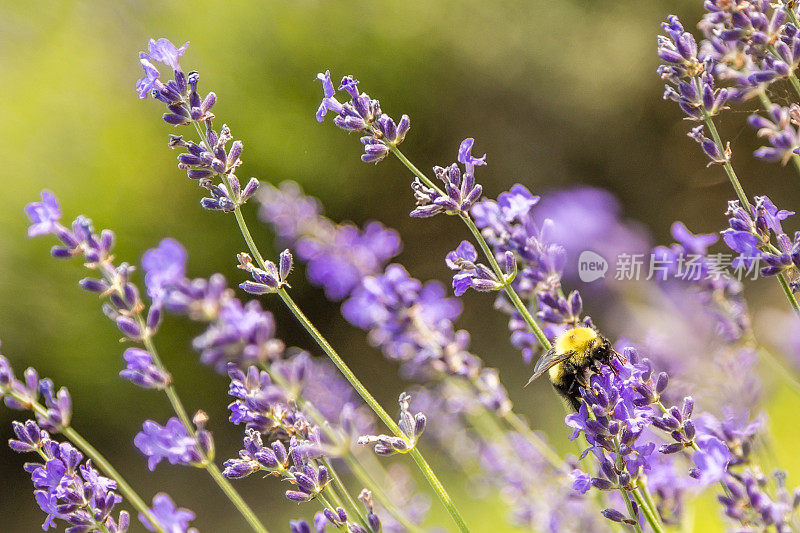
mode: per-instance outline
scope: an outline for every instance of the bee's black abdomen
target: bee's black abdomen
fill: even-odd
[[[564,373],[559,384],[552,383],[557,392],[569,402],[574,411],[578,411],[580,407],[581,403],[580,384],[574,371]]]

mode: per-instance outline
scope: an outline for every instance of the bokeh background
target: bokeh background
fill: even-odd
[[[668,243],[670,223],[679,218],[695,231],[714,232],[725,227],[723,212],[732,193],[721,168],[712,168],[685,133],[687,126],[674,106],[661,100],[661,84],[656,75],[655,38],[665,14],[676,11],[690,25],[701,13],[701,1],[573,0],[353,2],[297,0],[290,2],[131,1],[105,2],[0,1],[0,160],[3,165],[0,222],[0,328],[2,350],[20,372],[28,364],[72,390],[76,425],[146,495],[166,489],[179,504],[199,512],[195,525],[205,531],[243,531],[242,524],[201,471],[163,465],[151,474],[131,442],[144,416],[163,421],[170,414],[164,398],[118,380],[122,350],[115,327],[102,316],[98,301],[75,285],[84,274],[80,263],[51,260],[48,241],[26,239],[23,207],[45,186],[60,196],[66,218],[82,213],[118,233],[117,258],[133,261],[167,235],[182,241],[190,251],[190,275],[204,276],[216,271],[238,280],[234,256],[242,247],[232,218],[199,210],[197,190],[175,166],[175,154],[165,146],[170,127],[160,121],[161,107],[152,101],[139,101],[132,87],[141,73],[136,56],[151,36],[192,43],[182,65],[201,72],[201,88],[217,92],[216,116],[245,141],[243,174],[274,182],[290,179],[321,200],[334,220],[378,220],[401,231],[405,244],[400,260],[419,279],[448,278],[441,258],[465,235],[456,220],[417,221],[406,218],[412,202],[405,170],[391,158],[374,168],[360,163],[358,140],[313,119],[321,93],[315,74],[330,68],[335,77],[353,72],[390,115],[410,114],[413,126],[403,149],[422,169],[452,161],[461,138],[475,136],[477,153],[487,152],[489,165],[477,176],[492,197],[519,181],[538,194],[586,183],[616,194],[625,216],[652,234],[653,243]],[[520,411],[537,427],[546,428],[557,446],[570,451],[556,398],[545,385],[521,389],[528,370],[509,343],[504,316],[489,312],[490,297],[469,293],[461,326],[472,331],[475,351],[500,371]],[[226,424],[227,381],[198,364],[188,342],[197,329],[167,320],[158,341],[187,406],[209,412],[220,459],[234,455],[241,431]],[[321,292],[296,276],[295,292],[301,304],[387,406],[403,388],[394,366],[365,344],[363,333],[347,325]],[[747,190],[768,195],[788,209],[800,207],[800,190],[794,169],[759,163],[748,156],[757,145],[739,108],[721,118],[722,134],[733,142],[735,164]],[[4,531],[37,531],[41,522],[20,457],[0,445],[0,510]],[[775,430],[774,453],[796,483],[800,464],[796,411],[800,398],[763,368],[768,389],[765,407]],[[256,510],[279,530],[295,509],[282,501],[275,481],[255,478],[238,483]],[[448,483],[470,519],[489,532],[505,529],[502,506],[471,505],[467,480],[453,477]],[[748,285],[747,294],[757,318],[784,314],[787,305],[773,282]],[[293,344],[313,349],[310,341],[274,301],[281,336]],[[624,334],[624,324],[605,313],[609,303],[597,298],[589,303],[592,316],[614,336]],[[697,530],[716,530],[714,505],[697,512]],[[270,251],[274,236],[257,222],[253,228],[262,250]],[[7,441],[14,413],[0,408],[0,442]]]

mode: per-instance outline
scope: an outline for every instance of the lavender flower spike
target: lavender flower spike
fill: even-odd
[[[286,278],[292,270],[293,262],[291,252],[287,249],[280,253],[279,266],[277,266],[271,261],[265,261],[266,271],[253,264],[251,256],[246,253],[241,253],[237,255],[239,262],[238,268],[246,271],[251,274],[253,281],[245,281],[239,285],[244,291],[254,295],[259,295],[276,292],[283,287],[289,287]]]
[[[444,185],[444,195],[440,191],[430,187],[416,177],[411,186],[418,206],[409,214],[413,217],[425,218],[433,216],[439,213],[466,215],[469,209],[480,199],[482,192],[482,186],[475,183],[474,170],[475,166],[485,165],[485,155],[479,158],[474,158],[471,154],[474,139],[468,137],[459,145],[458,160],[466,168],[463,174],[456,163],[446,167],[435,166],[433,170],[435,175]]]
[[[364,133],[360,140],[364,146],[364,153],[361,158],[365,163],[377,163],[387,156],[391,149],[402,143],[410,127],[410,118],[404,114],[398,123],[380,110],[380,103],[365,93],[359,93],[357,80],[352,76],[343,76],[338,90],[346,92],[350,97],[349,101],[342,103],[336,98],[336,91],[331,81],[330,71],[317,74],[317,79],[322,83],[323,97],[316,113],[317,121],[322,122],[329,111],[337,115],[333,120],[335,125],[346,131]]]
[[[404,392],[400,396],[398,401],[400,406],[400,415],[399,426],[405,438],[386,435],[366,435],[359,437],[358,444],[365,446],[373,446],[374,452],[378,455],[386,456],[398,453],[406,453],[413,449],[425,428],[427,420],[423,413],[412,414],[409,409],[410,395]]]
[[[453,287],[456,296],[460,296],[470,288],[483,292],[496,291],[502,289],[503,281],[499,280],[490,268],[480,263],[474,263],[477,259],[477,253],[473,245],[467,241],[463,241],[456,250],[449,252],[446,258],[446,264],[452,270],[458,271],[453,278]],[[505,264],[513,270],[507,273],[510,282],[513,278],[515,264],[512,253],[510,258]]]

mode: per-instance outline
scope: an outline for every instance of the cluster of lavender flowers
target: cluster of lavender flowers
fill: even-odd
[[[757,450],[767,424],[750,414],[759,408],[758,350],[741,282],[718,275],[719,259],[708,250],[720,237],[692,233],[680,222],[671,229],[677,243],[652,251],[668,272],[657,286],[659,299],[692,310],[693,328],[715,338],[700,364],[697,347],[677,355],[657,339],[619,340],[615,357],[580,376],[580,397],[564,424],[587,443],[579,458],[564,457],[517,414],[498,373],[470,350],[471,334],[456,327],[463,305],[438,281],[421,282],[393,260],[402,249],[399,234],[379,222],[338,224],[322,215],[321,204],[292,183],[263,187],[252,177],[243,188],[237,175],[243,146],[226,125],[213,129],[215,93],[198,94],[199,73],[182,71],[179,59],[188,49],[159,38],[139,55],[144,74],[135,87],[141,99],[151,96],[168,107],[162,120],[175,127],[192,126],[198,141],[170,134],[168,146],[182,149],[177,166],[209,193],[200,203],[204,209],[234,214],[249,253],[239,253],[237,266],[251,277],[237,286],[249,296],[277,295],[331,360],[314,357],[277,339],[275,317],[257,300],[241,300],[222,274],[188,278],[188,253],[178,241],[165,239],[141,257],[146,296],[136,286],[134,265],[114,260],[114,233],[96,230],[86,216],[65,227],[57,198],[48,191],[26,208],[30,236],[54,235],[52,256],[80,259],[95,276],[82,279],[79,286],[103,298],[103,312],[123,334],[125,365],[119,376],[140,387],[164,393],[176,415],[163,424],[147,419],[133,441],[153,471],[162,461],[204,469],[255,532],[267,533],[267,528],[229,481],[257,475],[282,481],[286,499],[313,511],[313,520],[295,519],[288,525],[294,533],[340,529],[356,533],[425,531],[427,500],[401,465],[374,458],[410,455],[462,532],[470,529],[420,449],[430,443],[455,466],[450,475],[475,476],[481,489],[492,487],[508,505],[510,523],[543,531],[604,531],[613,522],[660,532],[683,521],[689,497],[717,485],[723,513],[742,529],[793,531],[800,492],[787,490],[785,472],[764,475]],[[411,128],[407,114],[395,123],[350,75],[335,88],[327,71],[317,76],[324,93],[315,117],[321,122],[329,112],[340,129],[361,134],[364,162],[377,163],[393,155],[412,173],[413,218],[427,219],[439,214],[460,218],[471,234],[444,257],[456,298],[471,290],[497,293],[495,307],[509,316],[511,341],[527,364],[564,332],[579,326],[595,328],[578,290],[565,291],[567,255],[577,248],[562,218],[575,212],[558,199],[553,207],[519,183],[494,199],[485,197],[474,171],[487,160],[473,155],[473,138],[460,143],[455,163],[433,167],[431,180],[398,150]],[[724,243],[738,254],[733,266],[778,278],[791,304],[800,311],[793,293],[800,289],[800,231],[791,238],[782,225],[794,213],[777,208],[765,195],[749,201],[733,169],[731,147],[720,138],[713,121],[733,103],[758,97],[768,117],[753,115],[749,121],[770,144],[755,153],[760,159],[800,164],[800,110],[772,105],[766,90],[781,79],[800,89],[794,70],[800,62],[800,28],[794,3],[708,0],[700,27],[705,39],[699,44],[674,15],[669,17],[658,40],[659,74],[667,83],[665,95],[698,125],[689,131],[711,161],[724,167],[738,197],[728,205],[728,228],[720,232]],[[36,502],[46,515],[44,530],[64,521],[69,532],[125,532],[131,526],[130,514],[118,506],[132,505],[142,525],[153,532],[190,533],[194,514],[159,492],[148,506],[105,458],[74,430],[70,393],[29,369],[17,380],[9,362],[0,355],[0,396],[9,408],[33,413],[35,420],[14,423],[13,451],[38,454],[42,462],[27,463]],[[295,256],[306,265],[306,277],[340,305],[345,320],[368,333],[368,338],[413,386],[399,396],[399,422],[386,413],[288,294]],[[208,415],[199,410],[190,418],[177,393],[176,383],[155,346],[156,335],[167,314],[185,317],[205,327],[190,343],[203,363],[229,379],[229,422],[243,428],[241,449],[218,469]],[[240,207],[255,195],[263,218],[286,248],[275,261],[263,260]],[[623,223],[613,202],[604,204],[598,225],[623,241],[640,233]],[[173,80],[162,81],[156,62],[170,68]],[[691,380],[703,374],[724,374],[724,379]]]

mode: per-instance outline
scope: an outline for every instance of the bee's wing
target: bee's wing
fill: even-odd
[[[544,353],[537,362],[534,368],[534,373],[528,381],[525,386],[529,385],[533,381],[549,370],[553,366],[570,358],[573,353],[572,351],[559,354],[553,348]]]

